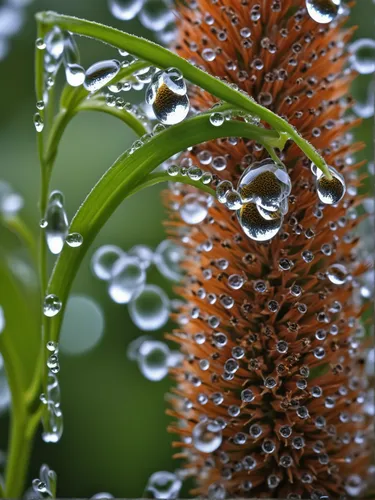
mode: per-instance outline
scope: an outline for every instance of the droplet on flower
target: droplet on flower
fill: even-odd
[[[324,24],[329,23],[334,20],[339,12],[341,0],[306,0],[306,7],[309,14],[312,19],[318,23]]]
[[[95,63],[86,70],[84,86],[89,92],[95,92],[105,86],[116,76],[119,71],[121,66],[118,60],[106,60]]]
[[[60,253],[63,247],[68,230],[68,221],[64,206],[64,199],[63,194],[59,191],[53,191],[50,195],[45,218],[47,223],[45,231],[46,241],[49,249],[52,254],[56,255]]]
[[[183,200],[179,210],[182,220],[188,224],[192,225],[201,223],[206,217],[208,213],[208,209],[207,204],[206,197],[194,193],[190,193],[185,196]]]
[[[158,246],[155,251],[154,258],[154,262],[158,269],[161,274],[167,278],[174,281],[179,281],[182,276],[182,270],[180,265],[183,259],[184,255],[184,249],[176,244],[170,240],[163,240]]]
[[[49,317],[53,317],[59,313],[62,307],[62,304],[60,300],[57,296],[53,294],[50,294],[45,297],[43,308],[43,312],[45,316]]]
[[[173,500],[177,498],[181,489],[182,485],[182,481],[174,474],[169,472],[164,471],[160,471],[155,473],[151,475],[148,481],[145,491],[153,496],[151,497],[157,499]]]
[[[132,19],[139,13],[142,8],[144,4],[144,0],[108,0],[109,9],[112,15],[117,19],[123,21],[127,21]]]
[[[165,325],[169,317],[169,299],[163,290],[159,287],[155,285],[146,285],[138,296],[129,302],[129,313],[132,320],[135,325],[142,330],[147,331],[157,330],[158,329]]]
[[[140,370],[147,379],[151,381],[160,381],[168,374],[168,362],[170,351],[167,345],[163,342],[151,340],[145,340],[139,348],[138,355],[138,362]]]
[[[111,277],[109,283],[108,292],[113,301],[119,304],[129,303],[135,296],[140,293],[144,285],[146,277],[145,270],[141,267],[137,258],[133,257],[129,257],[125,255],[116,261],[114,265],[113,265]]]
[[[211,453],[219,448],[222,442],[222,433],[221,426],[216,422],[212,420],[206,420],[208,421],[203,421],[196,424],[192,432],[193,446],[199,451],[206,453]]]
[[[180,71],[175,68],[170,68],[164,71],[159,71],[154,74],[152,80],[147,89],[145,97],[146,103],[152,105],[153,110],[157,119],[164,124],[171,125],[181,122],[187,115],[189,111],[190,105],[187,92],[186,84]]]
[[[81,246],[83,242],[83,238],[81,234],[77,232],[74,232],[67,235],[66,240],[67,243],[70,247],[75,248]]]
[[[343,285],[346,281],[348,277],[348,273],[346,268],[344,265],[340,264],[333,264],[328,268],[327,272],[327,276],[328,278],[331,282],[332,283],[336,285]]]
[[[318,170],[317,173],[316,184],[318,197],[323,203],[331,205],[338,203],[343,197],[346,191],[345,181],[342,175],[337,172],[336,170],[329,166],[329,170],[333,178],[330,180],[325,176],[321,170]]]
[[[114,245],[105,245],[98,248],[93,255],[91,261],[91,267],[94,275],[98,278],[105,281],[110,279],[112,272],[113,267],[120,257],[123,257],[124,253],[120,248]]]
[[[256,204],[254,203],[245,203],[237,213],[238,220],[243,230],[248,237],[256,241],[266,241],[272,239],[277,234],[281,227],[283,222],[283,217],[282,215],[278,218],[266,220],[260,213]]]
[[[291,181],[289,175],[281,168],[270,159],[266,159],[261,162],[256,162],[245,170],[240,179],[238,189],[244,202],[251,202],[256,204],[269,211],[277,211],[280,207],[280,203],[289,196],[291,189]]]
[[[349,46],[348,50],[351,55],[349,59],[351,65],[354,70],[361,74],[371,74],[375,72],[375,40],[370,38],[362,38],[355,41]]]

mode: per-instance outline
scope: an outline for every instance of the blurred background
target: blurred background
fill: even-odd
[[[94,250],[105,243],[117,245],[126,251],[136,244],[144,244],[154,248],[165,238],[163,223],[164,212],[158,186],[139,194],[122,204],[99,234],[74,283],[73,293],[93,300],[97,307],[90,302],[92,322],[83,320],[78,309],[72,310],[69,320],[79,335],[95,330],[98,340],[96,347],[80,356],[62,352],[60,378],[65,429],[61,441],[55,445],[43,443],[38,432],[30,466],[28,484],[38,475],[40,465],[45,462],[58,473],[58,497],[89,497],[100,491],[107,491],[117,497],[141,497],[150,474],[160,470],[174,471],[176,464],[172,459],[171,437],[166,430],[169,420],[165,413],[165,396],[171,384],[167,377],[158,382],[147,380],[126,356],[127,347],[140,333],[129,317],[127,306],[113,303],[108,296],[105,284],[93,276],[89,263]],[[155,40],[155,34],[145,28],[137,18],[128,22],[120,21],[112,16],[106,0],[35,0],[24,8],[24,24],[9,41],[9,47],[0,39],[0,179],[7,180],[24,199],[23,217],[37,234],[39,219],[37,205],[39,186],[39,170],[32,119],[35,109],[33,63],[36,32],[33,16],[36,11],[47,9],[102,22]],[[89,190],[114,159],[132,143],[134,136],[124,125],[106,115],[81,113],[68,128],[61,145],[51,186],[66,194],[66,208],[70,219]],[[359,26],[354,38],[372,37],[374,4],[369,0],[360,0],[353,9],[351,24]],[[91,41],[79,40],[82,60],[85,67],[101,59],[117,57],[114,50]],[[368,146],[358,157],[372,158],[373,127],[371,116],[356,131],[356,136]],[[353,85],[353,94],[361,104],[372,98],[369,94],[370,76],[361,75]],[[148,275],[148,282],[158,284],[172,297],[171,282],[152,269]],[[6,450],[9,416],[5,410],[0,417],[0,450]],[[1,232],[2,243],[12,249],[16,242]],[[150,335],[161,340],[164,331],[173,328],[169,324]],[[142,93],[128,93],[126,98],[135,103],[142,97]],[[0,38],[1,32],[1,9],[5,3],[0,0]],[[100,335],[102,321],[104,336]]]

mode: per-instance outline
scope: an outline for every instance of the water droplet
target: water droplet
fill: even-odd
[[[312,19],[318,23],[324,24],[329,23],[334,20],[339,12],[341,0],[306,0],[306,6],[308,13]]]
[[[35,42],[35,44],[36,48],[40,50],[44,50],[46,48],[46,44],[43,38],[37,38]]]
[[[47,33],[45,37],[46,51],[44,56],[45,68],[48,73],[55,73],[59,67],[62,61],[64,46],[64,38],[63,33],[59,27],[55,26]]]
[[[208,421],[203,421],[196,424],[192,432],[193,446],[199,451],[205,453],[211,453],[219,448],[222,442],[222,433],[221,426],[216,422],[212,420],[206,420]]]
[[[212,112],[209,118],[210,123],[214,126],[218,127],[222,125],[223,124],[225,119],[223,114],[219,112]]]
[[[57,296],[53,294],[50,294],[45,297],[43,308],[43,312],[45,316],[49,317],[53,317],[59,313],[62,307],[62,303],[61,302]]]
[[[145,340],[139,348],[138,357],[138,362],[140,370],[147,379],[151,381],[160,381],[168,374],[168,362],[170,351],[167,345],[163,342],[151,340]]]
[[[241,288],[243,286],[244,282],[244,278],[240,275],[237,274],[233,274],[228,277],[228,284],[230,287],[231,288],[237,290]]]
[[[155,73],[146,91],[145,99],[147,104],[152,105],[153,110],[157,119],[164,124],[171,125],[181,122],[187,115],[189,111],[190,105],[187,95],[187,91],[186,84],[180,71],[175,68],[170,68],[164,71],[159,71]]]
[[[155,285],[146,285],[138,296],[129,302],[129,313],[132,320],[135,325],[142,330],[147,331],[157,330],[158,329],[165,325],[169,317],[169,299],[163,290],[159,287]]]
[[[89,67],[86,71],[85,77],[84,86],[89,92],[95,92],[105,86],[116,76],[119,71],[121,66],[118,60],[105,60],[96,63]]]
[[[233,210],[237,210],[241,208],[243,203],[240,195],[238,191],[237,191],[233,189],[226,193],[226,202],[225,204],[228,209]]]
[[[331,205],[338,203],[343,197],[346,191],[345,181],[342,175],[337,172],[334,168],[330,167],[329,166],[329,170],[333,178],[329,181],[320,169],[317,172],[316,184],[318,197],[323,203]]]
[[[81,246],[83,242],[83,238],[81,234],[77,232],[73,232],[73,233],[68,234],[66,238],[66,241],[69,246],[73,248],[79,247]]]
[[[272,239],[277,234],[281,227],[283,222],[283,215],[278,213],[276,214],[279,216],[268,220],[261,215],[257,205],[254,203],[245,203],[237,213],[238,220],[243,230],[248,237],[256,241],[266,241]]]
[[[357,474],[352,474],[347,477],[345,485],[345,489],[348,494],[352,497],[359,497],[363,491],[365,487],[365,483],[363,479]]]
[[[5,327],[5,318],[3,309],[0,305],[0,332],[1,334]]]
[[[160,471],[152,474],[149,479],[145,491],[153,496],[151,498],[160,499],[172,500],[177,498],[181,489],[182,485],[182,481],[174,474],[169,472],[164,471]]]
[[[143,26],[149,30],[157,32],[162,30],[166,28],[169,23],[174,21],[174,13],[170,5],[166,2],[162,0],[148,0],[140,12],[139,19]]]
[[[70,86],[75,87],[81,86],[84,83],[86,76],[84,68],[78,64],[67,64],[65,68],[65,73],[67,82]]]
[[[91,500],[111,500],[115,497],[114,496],[107,492],[101,492],[97,493],[91,497]]]
[[[216,190],[216,194],[217,198],[220,203],[225,203],[227,199],[227,194],[231,191],[233,190],[233,186],[231,182],[226,180],[225,181],[221,181],[217,186]]]
[[[33,118],[35,129],[38,133],[42,132],[44,127],[44,122],[40,114],[38,112],[34,114]]]
[[[184,222],[192,225],[201,223],[206,217],[208,213],[208,210],[206,197],[193,193],[191,193],[185,196],[180,207],[180,215]]]
[[[183,248],[177,245],[171,240],[163,240],[158,246],[155,251],[154,258],[154,262],[158,269],[161,274],[167,278],[174,281],[179,281],[182,276],[182,270],[180,265],[184,257],[184,252]]]
[[[327,272],[327,276],[328,278],[331,282],[332,283],[336,285],[343,285],[346,281],[348,277],[348,273],[346,268],[344,265],[340,264],[334,264],[328,268]]]
[[[214,157],[212,161],[212,166],[215,170],[220,171],[224,170],[225,169],[227,165],[227,161],[225,157],[223,156],[216,156],[218,157]]]
[[[120,257],[124,257],[124,252],[118,247],[114,245],[105,245],[98,248],[93,255],[91,261],[91,266],[93,274],[98,278],[105,281],[109,280],[111,276],[113,267]]]
[[[136,257],[139,261],[140,265],[143,269],[147,269],[151,264],[152,263],[154,254],[152,250],[148,246],[139,244],[133,247],[128,251],[128,255]]]
[[[210,48],[206,48],[202,50],[202,58],[206,61],[211,62],[215,60],[216,56],[216,55],[215,51]]]
[[[49,443],[57,443],[60,439],[62,435],[63,431],[63,417],[61,409],[55,405],[51,403],[47,404],[42,417],[43,430],[42,434],[42,438],[44,442]]]
[[[146,276],[145,271],[141,266],[137,258],[133,257],[129,257],[125,255],[116,261],[112,269],[112,274],[109,282],[108,293],[113,301],[119,304],[129,303],[131,299],[137,296],[141,291],[145,283]]]
[[[193,180],[198,181],[202,178],[203,173],[201,169],[195,166],[193,166],[188,169],[188,177]]]
[[[45,234],[48,247],[51,253],[55,255],[59,254],[63,247],[68,228],[68,222],[66,213],[64,207],[64,197],[60,191],[53,191],[50,195],[46,213],[46,218],[47,224]]]
[[[348,50],[351,55],[349,60],[354,70],[361,74],[371,74],[375,72],[375,40],[370,38],[362,38],[355,41],[349,46]]]
[[[132,19],[139,13],[143,6],[145,2],[144,0],[108,0],[109,9],[112,15],[117,19],[124,21],[128,21]]]

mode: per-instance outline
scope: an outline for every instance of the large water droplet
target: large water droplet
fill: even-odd
[[[355,41],[349,46],[349,53],[351,53],[349,60],[353,69],[361,74],[371,74],[375,72],[375,40],[370,38],[362,38]]]
[[[116,76],[119,71],[121,66],[118,60],[105,60],[95,63],[87,69],[85,77],[84,86],[89,92],[95,92],[105,86]]]
[[[62,435],[63,431],[63,417],[61,409],[50,403],[46,405],[42,419],[43,427],[42,438],[44,442],[49,443],[57,443],[60,439]]]
[[[341,0],[306,0],[306,7],[309,14],[312,19],[318,23],[322,23],[324,24],[329,23],[334,20],[339,12]]]
[[[316,184],[318,197],[323,203],[331,205],[339,202],[343,197],[346,191],[345,181],[342,175],[333,168],[329,166],[329,170],[333,178],[330,180],[325,176],[321,170],[318,170],[317,173]]]
[[[62,307],[62,304],[60,300],[57,296],[53,294],[50,294],[45,297],[43,308],[43,312],[45,316],[49,317],[53,317],[59,313]]]
[[[78,64],[67,64],[65,68],[65,73],[67,82],[70,86],[75,87],[81,86],[84,82],[86,76],[84,68]]]
[[[177,245],[171,240],[163,240],[158,246],[155,251],[154,258],[154,262],[158,269],[160,273],[170,280],[177,281],[181,279],[182,275],[182,271],[180,265],[184,257],[184,252],[183,248]]]
[[[59,27],[55,26],[47,33],[44,39],[46,45],[46,49],[44,59],[46,71],[50,73],[55,73],[59,67],[62,61],[63,54],[64,48],[64,37],[63,33]]]
[[[199,451],[206,453],[211,453],[219,448],[222,442],[222,433],[221,426],[216,422],[212,420],[209,420],[197,423],[192,432],[193,446]]]
[[[170,68],[164,71],[159,71],[154,74],[152,80],[147,89],[145,97],[146,103],[152,105],[153,110],[157,119],[163,123],[168,125],[172,125],[180,122],[188,115],[190,104],[187,95],[187,91],[186,84],[180,71],[175,68]]]
[[[108,292],[113,301],[120,304],[128,303],[140,293],[145,283],[146,276],[145,271],[141,266],[137,258],[124,256],[117,260],[112,269],[112,273],[108,288]]]
[[[208,213],[207,201],[205,197],[201,195],[193,193],[190,193],[185,196],[180,207],[180,215],[183,221],[187,223],[192,225],[201,223],[206,217]]]
[[[124,256],[124,252],[118,247],[114,245],[105,245],[98,248],[93,255],[91,261],[91,267],[94,275],[101,280],[106,281],[110,279],[112,272],[114,264],[118,261],[119,258]]]
[[[129,313],[134,324],[142,330],[147,331],[157,330],[158,329],[165,325],[169,317],[169,299],[163,290],[159,287],[155,285],[146,285],[138,296],[129,303]]]
[[[81,246],[83,242],[83,238],[81,234],[77,232],[73,232],[73,233],[68,234],[66,238],[66,241],[69,246],[73,248],[79,247]]]
[[[160,471],[155,473],[151,475],[148,481],[145,491],[153,496],[151,497],[157,499],[173,500],[177,498],[181,489],[182,485],[182,481],[174,474],[169,472],[164,471]]]
[[[268,211],[277,211],[280,207],[280,202],[289,196],[291,189],[291,181],[289,175],[269,158],[260,162],[256,162],[245,170],[241,177],[237,188],[241,195],[242,201],[255,203]]]
[[[62,326],[60,338],[60,347],[62,352],[69,355],[81,355],[88,352],[98,345],[103,336],[104,330],[104,320],[103,313],[98,304],[88,297],[76,295],[71,295],[68,300]]]
[[[165,343],[158,341],[150,341],[146,340],[141,345],[139,349],[138,360],[139,367],[142,373],[148,380],[155,381],[159,381],[167,375],[168,371],[168,362],[170,351],[168,347]]]
[[[174,15],[172,6],[168,4],[165,0],[148,0],[140,12],[139,19],[143,26],[152,31],[158,32],[164,29],[170,22],[174,21]]]
[[[111,14],[116,18],[123,21],[127,21],[132,19],[139,13],[143,6],[145,2],[144,0],[108,0],[108,4]]]
[[[51,253],[55,255],[61,253],[68,230],[68,221],[64,206],[64,199],[62,193],[59,191],[53,191],[50,196],[47,208],[46,215],[47,226],[45,230],[45,234],[48,247]]]
[[[272,239],[277,234],[281,227],[283,222],[283,214],[276,212],[272,212],[276,215],[274,219],[265,219],[260,213],[256,204],[254,203],[247,203],[236,213],[240,224],[243,230],[248,237],[256,241],[266,241]]]

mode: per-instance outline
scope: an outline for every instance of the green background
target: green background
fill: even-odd
[[[140,333],[129,318],[126,306],[114,304],[108,298],[105,285],[93,277],[89,268],[90,250],[73,287],[74,293],[89,295],[101,305],[105,318],[105,334],[100,344],[90,353],[77,357],[62,356],[60,377],[65,429],[61,442],[55,445],[43,443],[38,432],[29,472],[29,482],[38,475],[39,466],[45,462],[58,473],[58,497],[88,497],[100,491],[107,491],[118,497],[141,497],[149,474],[159,470],[174,470],[176,462],[172,460],[171,436],[165,431],[169,420],[165,413],[165,395],[171,383],[168,379],[155,383],[143,378],[136,365],[125,358],[127,345]],[[36,234],[39,220],[37,208],[39,173],[32,116],[35,111],[35,101],[33,89],[33,57],[35,34],[33,11],[50,9],[110,24],[131,32],[152,37],[138,22],[119,22],[112,18],[107,8],[107,0],[40,0],[32,3],[27,11],[27,21],[22,31],[11,42],[11,51],[6,60],[0,62],[0,178],[8,181],[24,196],[25,204],[22,214]],[[99,177],[118,155],[130,145],[134,137],[121,123],[105,115],[92,113],[79,115],[69,127],[63,139],[51,186],[65,192],[68,215],[71,218],[85,195]],[[122,204],[97,237],[93,249],[105,243],[117,244],[125,250],[136,244],[143,243],[155,248],[165,235],[162,223],[164,212],[158,186],[141,193]],[[354,9],[351,22],[360,25],[355,37],[372,36],[374,4],[369,0],[360,0]],[[103,58],[116,57],[115,51],[91,41],[81,40],[80,45],[84,66]],[[357,136],[367,143],[366,156],[371,157],[372,120],[367,120],[357,132]],[[5,450],[9,420],[6,414],[0,418],[0,448]],[[354,95],[363,98],[370,78],[361,76],[354,85]],[[158,283],[171,293],[171,285],[154,271],[149,277],[150,282]],[[129,97],[135,101],[142,99],[142,92]],[[154,332],[155,338],[162,339],[163,331]]]

